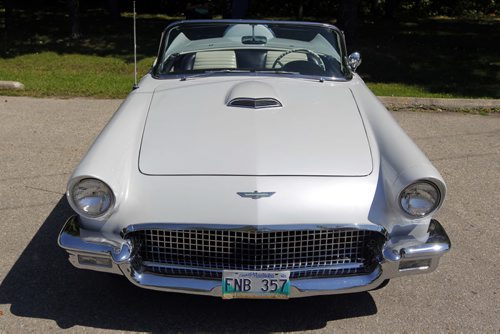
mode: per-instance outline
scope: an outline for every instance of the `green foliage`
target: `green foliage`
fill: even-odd
[[[448,16],[473,17],[494,14],[499,11],[499,0],[361,0],[359,11],[365,19],[377,19],[384,18],[387,13],[387,7],[393,4],[398,18],[403,19],[410,17],[414,19],[432,16]],[[350,0],[292,0],[286,1],[252,0],[250,10],[250,16],[254,18],[259,17],[287,17],[294,18],[298,16],[299,6],[303,6],[303,15],[307,17],[324,18],[337,18],[339,5],[343,1]],[[160,14],[166,14],[170,16],[178,16],[183,14],[187,0],[137,0],[137,8],[141,13]],[[66,0],[26,0],[20,1],[10,0],[15,8],[34,11],[66,11]],[[99,0],[80,0],[80,5],[83,11],[105,9],[107,1]],[[232,0],[209,0],[217,16],[222,14],[222,9]],[[122,12],[131,10],[132,0],[119,0],[119,7]],[[6,0],[0,0],[0,9],[5,6]]]
[[[394,2],[396,18],[402,20],[409,19],[424,18],[438,16],[469,17],[469,18],[494,14],[498,9],[498,1],[494,0],[395,0]],[[365,17],[369,17],[376,20],[385,17],[387,13],[388,0],[380,0],[376,1],[370,0],[363,0],[361,7],[362,12]]]
[[[500,98],[500,56],[496,41],[500,40],[500,21],[494,16],[478,16],[473,19],[461,19],[445,17],[422,19],[414,18],[420,16],[460,12],[477,13],[489,13],[497,2],[490,0],[465,1],[461,0],[444,0],[437,10],[435,0],[399,1],[397,15],[399,22],[380,20],[385,14],[384,9],[385,1],[363,0],[361,7],[366,20],[361,24],[358,37],[353,45],[351,36],[347,35],[348,51],[361,51],[364,61],[358,71],[377,95],[451,97]],[[0,92],[4,94],[20,94],[40,96],[76,96],[123,97],[130,90],[133,71],[132,25],[130,13],[124,13],[118,21],[110,20],[107,12],[99,7],[97,0],[91,9],[92,1],[86,2],[81,15],[81,38],[75,41],[69,37],[70,29],[64,1],[59,1],[60,9],[30,10],[15,9],[15,19],[8,34],[0,30],[0,80],[22,81],[26,86],[26,92]],[[338,8],[338,1],[318,0],[294,1],[287,3],[273,2],[266,8],[266,1],[252,1],[254,17],[288,19],[294,19],[297,14],[297,6],[303,3],[305,20],[332,22]],[[140,12],[138,19],[138,48],[141,74],[146,73],[157,51],[161,31],[173,20],[182,19],[164,14],[145,14]],[[452,6],[459,2],[463,4],[460,10]],[[0,28],[3,15],[0,10]]]
[[[396,83],[386,83],[368,82],[367,85],[372,90],[375,95],[380,96],[396,96],[417,97],[440,98],[461,98],[465,96],[455,93],[442,93],[429,91],[425,86],[421,86],[412,84]]]
[[[379,23],[365,24],[361,29],[359,38],[355,47],[348,47],[349,50],[360,50],[364,60],[358,71],[366,81],[378,84],[372,86],[379,95],[395,95],[410,94],[410,96],[475,97],[500,98],[500,55],[496,41],[500,39],[500,20],[462,20],[446,18],[434,19],[410,21],[397,24],[391,23],[383,24]],[[398,83],[398,86],[390,86],[395,92],[389,92],[387,85]]]

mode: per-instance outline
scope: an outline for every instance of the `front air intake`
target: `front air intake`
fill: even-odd
[[[385,240],[384,236],[379,232],[346,228],[313,230],[285,230],[281,231],[263,230],[240,230],[224,229],[222,224],[213,229],[208,227],[193,229],[172,229],[159,227],[128,233],[127,238],[132,240],[137,249],[138,255],[145,270],[160,275],[220,279],[224,270],[273,271],[289,270],[293,279],[343,276],[368,274],[373,271],[378,262],[382,245]]]
[[[236,98],[229,101],[228,106],[232,107],[251,108],[256,109],[269,108],[273,108],[282,107],[282,104],[277,100],[273,98]]]

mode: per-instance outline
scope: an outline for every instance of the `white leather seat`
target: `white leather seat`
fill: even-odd
[[[237,67],[236,56],[234,51],[206,51],[202,52],[198,52],[196,55],[193,66],[193,70],[218,69],[236,69]]]

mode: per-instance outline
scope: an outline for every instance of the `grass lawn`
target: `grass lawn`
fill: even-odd
[[[377,96],[443,97],[448,98],[500,98],[500,54],[494,41],[500,40],[500,20],[490,19],[471,21],[442,18],[437,18],[397,24],[364,24],[355,43],[351,45],[348,37],[348,47],[350,51],[359,50],[363,57],[363,63],[359,69],[360,74]],[[111,25],[102,12],[89,11],[82,18],[83,37],[77,41],[69,39],[65,30],[60,28],[67,26],[65,14],[16,12],[18,18],[13,29],[14,33],[4,34],[0,43],[0,80],[20,81],[25,84],[25,91],[0,91],[4,95],[53,96],[68,97],[81,96],[92,97],[123,98],[131,90],[133,77],[131,22],[130,15],[124,15],[119,22]],[[143,15],[138,20],[139,75],[145,74],[153,62],[161,32],[171,21],[170,17],[155,15]],[[36,28],[32,22],[38,22]]]
[[[373,91],[375,95],[380,96],[418,97],[439,98],[473,98],[473,96],[469,96],[463,95],[457,92],[446,92],[432,91],[428,90],[425,86],[420,86],[412,84],[398,83],[387,83],[369,82],[368,80],[367,84],[369,88]]]
[[[54,52],[43,52],[36,54],[27,54],[8,59],[0,59],[0,76],[1,80],[21,81],[25,86],[25,91],[4,91],[0,90],[0,94],[7,95],[23,95],[40,97],[49,96],[70,97],[74,96],[108,98],[122,98],[132,89],[134,64],[117,57],[109,57],[75,54],[58,54]],[[138,65],[140,73],[146,73],[155,58],[143,58]]]

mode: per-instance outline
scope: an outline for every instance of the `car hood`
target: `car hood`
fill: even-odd
[[[373,167],[369,144],[361,116],[350,90],[341,83],[334,83],[284,78],[270,78],[259,80],[214,80],[210,78],[197,78],[178,82],[176,86],[166,84],[157,88],[154,93],[144,130],[139,160],[139,168],[142,173],[150,175],[243,175],[364,176],[370,174]],[[244,99],[238,106],[228,106],[229,102]],[[280,107],[266,105],[266,101],[282,103]]]

